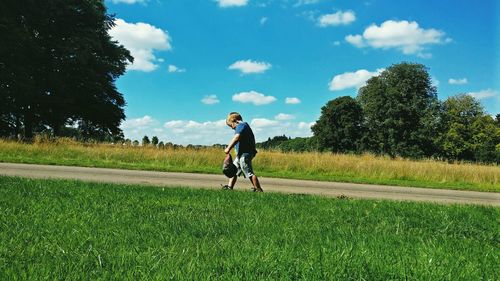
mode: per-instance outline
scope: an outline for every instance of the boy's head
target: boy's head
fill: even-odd
[[[226,119],[226,124],[233,129],[235,128],[240,121],[242,121],[242,118],[240,114],[236,112],[230,112]]]

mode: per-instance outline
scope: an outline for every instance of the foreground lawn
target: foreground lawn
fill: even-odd
[[[368,155],[348,155],[325,153],[286,153],[262,150],[258,153],[253,164],[258,175],[269,177],[377,184],[481,191],[500,192],[500,165],[479,165],[464,163],[451,163],[429,160],[415,161]],[[220,173],[224,154],[222,149],[210,148],[176,148],[170,147],[163,149],[152,147],[138,147],[104,144],[84,144],[65,139],[59,139],[54,142],[42,140],[32,144],[26,144],[9,141],[0,140],[0,162],[47,164],[149,170],[179,172]]]
[[[500,212],[498,208],[471,206],[451,206],[401,202],[327,199],[322,197],[228,191],[199,190],[184,188],[171,189],[49,180],[34,180],[0,177],[0,280],[138,280],[143,279],[166,280],[220,279],[242,280],[246,279],[371,280],[494,280],[499,277],[499,224]]]

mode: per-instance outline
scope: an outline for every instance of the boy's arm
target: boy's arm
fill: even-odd
[[[224,150],[226,154],[230,153],[231,150],[234,146],[239,140],[240,134],[235,134],[231,141],[229,142],[228,147]]]

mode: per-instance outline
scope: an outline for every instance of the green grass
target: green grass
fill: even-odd
[[[200,190],[185,188],[164,188],[88,183],[73,181],[39,180],[0,177],[0,280],[198,280],[215,279],[222,280],[271,279],[347,280],[499,280],[499,209],[490,207],[381,201],[328,199],[323,197],[228,191]]]

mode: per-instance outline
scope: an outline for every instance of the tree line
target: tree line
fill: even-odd
[[[0,32],[2,39],[0,46],[0,136],[20,138],[30,140],[34,134],[45,133],[55,136],[72,136],[83,139],[111,140],[124,137],[119,125],[125,118],[124,109],[125,101],[121,93],[116,90],[115,80],[125,72],[127,63],[134,61],[128,50],[111,39],[108,32],[114,24],[114,17],[106,13],[106,8],[103,0],[4,0],[0,12]]]
[[[423,64],[407,63],[399,63],[391,66],[380,74],[368,80],[365,86],[360,88],[356,97],[343,96],[332,100],[322,107],[320,117],[312,127],[313,137],[305,138],[289,139],[285,136],[279,136],[260,144],[260,147],[277,148],[286,151],[328,151],[336,153],[361,153],[368,152],[380,155],[398,156],[409,158],[434,158],[446,160],[461,160],[496,163],[500,163],[500,113],[493,117],[488,115],[478,100],[467,94],[452,96],[443,101],[438,101],[436,88],[433,84],[426,68]]]

